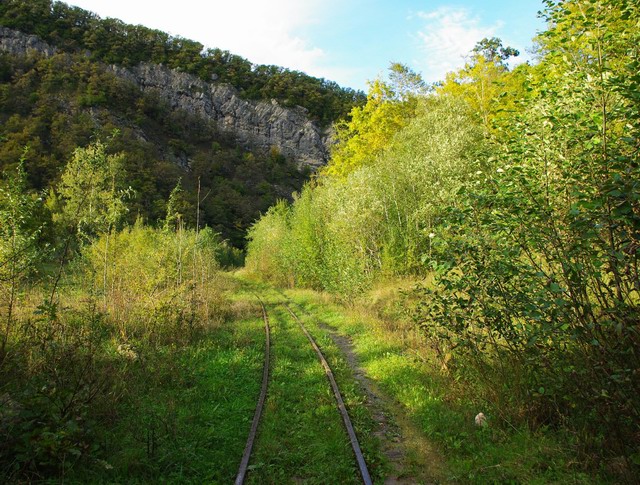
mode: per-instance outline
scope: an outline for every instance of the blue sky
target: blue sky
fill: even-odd
[[[140,24],[199,41],[207,47],[219,47],[240,55],[256,63],[279,65],[336,81],[342,85],[366,90],[366,82],[384,74],[390,62],[401,62],[420,72],[427,81],[441,80],[447,72],[463,65],[463,56],[483,37],[496,36],[522,52],[521,59],[527,60],[526,50],[532,46],[531,38],[545,25],[536,15],[542,8],[542,0],[435,1],[428,0],[180,0],[69,0],[68,3],[93,11],[103,17],[115,17],[129,23]]]

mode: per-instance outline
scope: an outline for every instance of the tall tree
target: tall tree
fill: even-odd
[[[420,76],[402,64],[392,63],[390,67],[390,81],[386,82],[380,79],[373,81],[370,86],[365,106],[356,106],[351,110],[349,120],[340,122],[335,125],[335,145],[333,146],[331,160],[324,173],[336,177],[344,177],[359,167],[372,163],[375,159],[389,144],[394,135],[403,128],[415,113],[418,96],[424,93],[425,85]]]
[[[504,47],[501,40],[495,37],[490,39],[486,38],[478,42],[472,51],[469,59],[462,69],[447,74],[444,81],[437,88],[438,94],[460,97],[466,101],[482,122],[488,132],[491,128],[491,124],[501,105],[499,97],[503,94],[513,90],[514,86],[507,87],[509,69],[505,60],[520,54],[517,50],[510,47]]]

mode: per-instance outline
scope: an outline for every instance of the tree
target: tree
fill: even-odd
[[[38,245],[38,240],[43,227],[35,220],[37,209],[41,204],[42,200],[27,192],[27,177],[24,167],[26,149],[14,173],[4,173],[4,180],[0,180],[0,297],[3,311],[2,320],[2,329],[0,337],[0,367],[3,363],[6,353],[6,348],[14,320],[14,312],[17,294],[21,284],[31,274],[42,257],[42,252]]]
[[[517,50],[510,47],[503,47],[501,40],[495,37],[490,39],[486,38],[478,42],[472,51],[470,58],[462,69],[447,74],[444,81],[436,88],[439,94],[462,98],[466,101],[482,122],[487,132],[491,130],[491,123],[499,110],[500,104],[500,96],[508,91],[506,86],[509,70],[505,62],[508,58],[520,54]],[[517,86],[510,86],[512,92]]]
[[[125,201],[129,192],[123,185],[123,174],[122,169],[123,155],[107,155],[107,145],[97,141],[84,148],[77,148],[64,170],[57,191],[61,206],[61,212],[55,219],[76,233],[82,241],[90,239],[102,232],[109,232],[121,219],[127,211]]]
[[[179,179],[176,185],[172,190],[167,201],[166,212],[164,223],[165,230],[170,231],[178,231],[184,228],[186,222],[189,221],[194,220],[193,213],[197,212],[197,208],[186,198],[186,194],[182,186],[182,179]]]
[[[472,51],[474,55],[481,55],[488,61],[497,61],[503,63],[511,57],[517,57],[520,52],[516,49],[508,46],[504,47],[500,38],[494,37],[491,38],[483,38],[481,41],[477,42]]]
[[[426,94],[427,90],[427,86],[420,74],[416,73],[406,65],[396,62],[392,62],[389,68],[389,78],[390,84],[395,95],[399,100],[405,102],[414,99],[418,96]]]
[[[405,126],[414,113],[417,105],[417,97],[424,92],[425,86],[420,76],[412,71],[408,67],[398,63],[392,63],[390,67],[390,83],[377,79],[370,84],[367,102],[363,107],[357,106],[350,111],[350,120],[338,122],[335,126],[335,144],[332,149],[331,161],[323,173],[330,176],[343,177],[359,167],[369,164],[387,147],[393,136]]]
[[[122,155],[107,154],[107,146],[99,140],[84,148],[77,148],[64,170],[54,198],[51,205],[59,205],[59,210],[54,216],[54,221],[61,225],[66,235],[62,249],[59,268],[53,286],[49,303],[53,304],[55,293],[66,262],[71,245],[74,240],[81,244],[89,241],[101,234],[107,234],[107,241],[104,257],[104,282],[106,294],[106,287],[109,247],[108,236],[127,211],[125,201],[131,193],[131,189],[125,189],[123,185]]]

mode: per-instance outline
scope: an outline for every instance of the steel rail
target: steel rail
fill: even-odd
[[[363,455],[354,429],[346,408],[333,373],[329,365],[319,347],[298,316],[292,310],[285,301],[284,306],[299,325],[314,349],[325,371],[325,373],[329,381],[351,443],[358,465],[362,479],[365,485],[372,485],[372,481]]]
[[[263,318],[265,325],[265,357],[263,367],[263,373],[262,384],[259,399],[255,411],[249,435],[245,447],[239,469],[235,481],[235,485],[242,485],[245,479],[260,420],[265,403],[268,385],[270,361],[270,329],[268,316],[265,305],[258,295],[256,295],[260,303],[262,310]]]

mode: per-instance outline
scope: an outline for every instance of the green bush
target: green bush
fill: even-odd
[[[437,220],[436,241],[440,249],[431,264],[436,274],[436,286],[418,291],[423,298],[416,317],[451,368],[479,386],[485,398],[505,416],[537,426],[544,425],[563,426],[575,432],[586,456],[610,456],[625,464],[613,473],[631,476],[637,471],[640,376],[638,317],[640,294],[637,271],[640,242],[640,179],[637,138],[639,129],[637,103],[640,86],[637,80],[638,52],[638,34],[631,19],[638,17],[637,3],[598,1],[567,2],[565,6],[550,5],[551,29],[539,39],[546,54],[527,81],[532,94],[511,117],[512,131],[504,134],[493,170],[470,180],[459,194],[461,203],[444,212]]]

